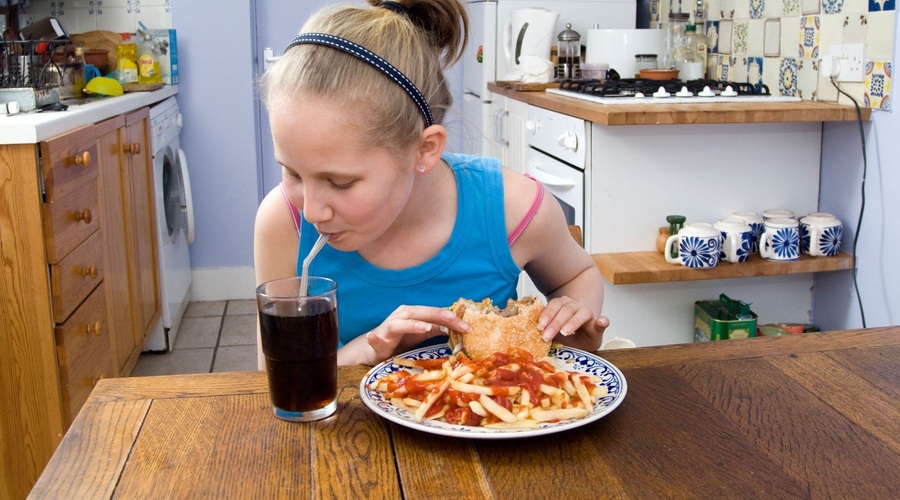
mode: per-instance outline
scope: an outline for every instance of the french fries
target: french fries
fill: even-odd
[[[514,348],[504,353],[497,353],[478,361],[471,360],[461,351],[446,358],[415,361],[395,357],[394,363],[403,369],[381,377],[370,384],[369,388],[380,392],[395,406],[413,413],[416,421],[434,419],[449,423],[500,429],[536,428],[540,423],[555,422],[584,417],[591,413],[595,400],[607,394],[606,389],[595,376],[577,372],[557,370],[547,358],[536,360],[526,351]]]

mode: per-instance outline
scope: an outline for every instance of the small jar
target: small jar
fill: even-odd
[[[657,69],[657,54],[636,54],[635,57],[635,78],[640,78],[640,71],[643,69]]]
[[[566,29],[558,34],[558,57],[557,80],[572,79],[576,79],[581,77],[580,63],[581,53],[580,34],[572,29],[571,23],[566,23]]]

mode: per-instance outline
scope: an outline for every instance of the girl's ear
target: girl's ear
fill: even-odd
[[[438,164],[445,147],[447,138],[447,133],[444,127],[440,125],[433,125],[426,128],[422,134],[422,139],[417,156],[416,165],[425,166],[424,172],[428,172]]]

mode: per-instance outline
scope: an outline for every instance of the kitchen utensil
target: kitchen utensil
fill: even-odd
[[[660,29],[589,29],[585,37],[585,63],[607,63],[611,69],[615,69],[623,78],[632,78],[637,72],[635,64],[635,55],[640,54],[662,54],[665,47],[665,31]]]
[[[551,44],[556,34],[555,29],[559,14],[542,8],[515,9],[511,15],[511,19],[504,34],[504,49],[510,73],[514,74],[521,69],[521,57],[529,55],[549,60]],[[504,79],[517,79],[513,77]]]
[[[652,80],[670,80],[678,78],[679,71],[676,69],[641,69],[639,73],[641,79],[642,78]]]
[[[842,237],[842,222],[831,213],[810,213],[799,220],[800,245],[801,251],[815,257],[836,255],[840,252]]]
[[[734,263],[746,261],[750,256],[753,238],[751,226],[742,220],[734,218],[725,218],[715,222],[714,227],[719,230],[722,236],[722,246],[720,252],[720,261],[725,261]]]
[[[799,226],[797,221],[793,219],[770,219],[765,221],[764,226],[765,228],[761,237],[759,248],[761,257],[771,260],[782,261],[790,261],[797,260],[800,254],[799,239]]]
[[[760,240],[764,227],[764,220],[762,216],[755,212],[734,212],[728,217],[739,219],[750,225],[753,236],[753,240],[751,244],[751,254],[758,252]]]
[[[677,234],[670,236],[667,240],[664,254],[668,263],[679,264],[692,269],[710,269],[716,267],[719,261],[719,255],[721,244],[721,236],[718,230],[714,228],[712,224],[704,223],[691,223],[685,225]],[[671,257],[672,250],[677,245],[678,251],[677,257]]]
[[[300,287],[300,296],[306,296],[308,289],[308,268],[313,259],[316,255],[324,246],[330,237],[330,234],[320,234],[320,235],[307,257],[303,260],[302,267]]]
[[[124,92],[121,84],[114,79],[107,77],[95,77],[88,82],[84,89],[85,93],[96,95],[115,96],[121,96]]]

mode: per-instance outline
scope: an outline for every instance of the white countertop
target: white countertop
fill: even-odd
[[[153,92],[131,92],[118,97],[101,98],[85,104],[70,105],[66,111],[27,112],[14,115],[0,115],[0,145],[15,144],[34,144],[80,127],[98,122],[163,100],[178,93],[178,86],[166,86]]]

